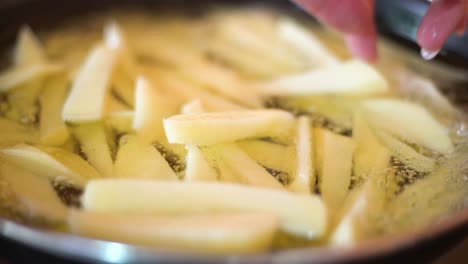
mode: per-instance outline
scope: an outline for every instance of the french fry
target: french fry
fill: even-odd
[[[209,44],[207,48],[207,51],[213,54],[213,55],[244,74],[249,77],[260,78],[270,78],[279,74],[282,73],[283,69],[278,69],[276,65],[272,65],[268,63],[265,63],[261,60],[255,57],[238,47],[233,47],[229,42],[217,39],[213,39]]]
[[[202,102],[200,99],[197,99],[190,101],[183,105],[182,105],[181,109],[181,113],[184,114],[193,114],[202,113],[206,112],[206,111],[203,106]]]
[[[358,110],[355,113],[353,117],[353,138],[356,143],[356,148],[353,157],[353,171],[355,176],[367,179],[381,174],[385,171],[389,169],[392,152],[380,141],[375,132],[369,125],[362,112]]]
[[[197,146],[189,145],[187,146],[186,167],[184,181],[216,181],[218,177],[216,170],[210,166],[209,162],[207,161],[202,152]]]
[[[169,96],[157,91],[148,81],[142,77],[139,77],[136,84],[135,109],[135,113],[132,126],[139,136],[146,138],[149,140],[157,140],[164,138],[163,119],[173,114],[177,113],[177,107]]]
[[[293,116],[288,112],[277,110],[254,110],[248,111],[209,113],[178,115],[164,119],[164,128],[168,139],[170,143],[183,144],[209,145],[249,138],[274,137],[288,137],[294,121]]]
[[[438,152],[442,154],[448,154],[453,152],[454,148],[453,144],[448,134],[448,129],[446,128],[435,119],[431,115],[426,109],[415,103],[400,100],[390,99],[370,99],[363,102],[363,106],[366,112],[365,113],[372,126],[379,130],[381,130],[407,142],[416,144]]]
[[[114,166],[115,177],[124,178],[141,178],[167,180],[177,180],[177,176],[164,158],[152,144],[146,141],[145,141],[134,135],[125,135],[120,140],[117,155]]]
[[[220,157],[229,169],[236,174],[240,181],[246,184],[258,187],[272,188],[277,189],[283,189],[281,183],[277,180],[260,165],[252,159],[243,151],[237,145],[233,144],[224,144],[216,147],[220,156]]]
[[[327,210],[318,196],[293,194],[289,192],[264,188],[258,188],[232,184],[207,182],[173,182],[145,180],[104,179],[106,180],[93,180],[88,184],[82,197],[82,204],[84,209],[91,212],[139,214],[179,214],[222,212],[268,213],[277,216],[280,221],[280,227],[283,231],[311,239],[317,238],[323,235],[326,227],[327,217]],[[149,203],[147,201],[158,201]]]
[[[223,160],[219,160],[216,162],[219,173],[219,177],[220,181],[227,183],[242,183],[241,179],[229,168]]]
[[[294,192],[303,193],[311,193],[315,186],[315,169],[314,165],[313,140],[310,126],[311,126],[309,118],[305,116],[300,116],[297,122],[297,132],[295,141],[296,153],[296,168],[293,180],[288,187],[288,189]]]
[[[218,67],[205,61],[201,61],[195,65],[191,64],[181,68],[180,70],[182,74],[201,86],[216,93],[232,100],[241,105],[244,105],[250,108],[260,108],[262,105],[262,100],[258,95],[248,90],[248,88],[235,73],[221,67]]]
[[[113,90],[129,105],[134,106],[135,83],[137,74],[137,68],[133,53],[130,49],[125,36],[120,27],[114,20],[105,25],[104,30],[104,40],[107,47],[116,51],[117,53],[117,57],[116,68],[111,81],[113,85]]]
[[[198,99],[202,100],[204,106],[208,112],[231,111],[246,110],[247,108],[243,106],[218,95],[209,92],[200,87],[196,84],[190,83],[188,81],[178,78],[176,73],[168,71],[157,69],[159,70],[152,69],[151,72],[155,74],[160,82],[165,86],[166,86],[177,96],[181,98],[181,101],[186,102],[192,100]]]
[[[336,134],[321,128],[315,128],[314,133],[316,149],[317,170],[319,179],[319,186],[323,200],[329,209],[331,215],[334,219],[347,195],[351,179],[353,153],[355,148],[355,142],[350,138]]]
[[[72,129],[74,135],[78,141],[82,150],[86,156],[87,162],[93,166],[102,176],[107,177],[111,177],[113,174],[113,164],[112,160],[109,146],[107,142],[106,134],[104,126],[100,123],[87,123],[74,126]]]
[[[377,133],[377,137],[381,140],[381,142],[391,150],[393,156],[403,163],[416,170],[423,173],[432,171],[435,167],[435,162],[434,158],[427,157],[419,153],[411,147],[388,134],[381,131]]]
[[[282,98],[279,99],[281,105],[288,109],[292,109],[305,112],[314,115],[321,115],[344,128],[351,129],[353,124],[353,113],[355,109],[359,108],[360,101],[357,98],[340,96],[326,95],[324,96],[294,96]]]
[[[72,211],[69,218],[70,229],[77,234],[100,239],[171,249],[177,249],[214,254],[241,253],[250,253],[263,252],[270,247],[278,225],[278,220],[274,216],[266,214],[226,214],[183,216],[155,216],[141,215],[109,214]]]
[[[118,133],[118,134],[131,133],[135,132],[132,127],[134,116],[134,111],[120,111],[118,112],[114,112],[107,116],[105,120],[105,124],[110,127]]]
[[[38,39],[33,33],[29,27],[23,26],[20,30],[17,41],[14,54],[14,63],[12,67],[4,72],[0,73],[0,92],[5,92],[16,88],[32,80],[52,74],[62,70],[60,65],[51,63],[47,61],[41,44]]]
[[[0,149],[0,155],[6,160],[33,173],[53,180],[58,179],[66,181],[79,186],[83,186],[87,180],[100,177],[99,173],[85,161],[78,156],[74,154],[58,148],[48,147],[36,147],[25,145],[17,145],[17,146]]]
[[[137,69],[136,63],[134,59],[134,55],[132,53],[128,44],[125,36],[122,30],[119,25],[114,20],[105,25],[104,30],[104,38],[105,44],[108,48],[113,49],[118,51],[117,67],[121,67],[128,74],[135,78]]]
[[[388,89],[388,84],[384,77],[372,67],[358,60],[352,60],[341,64],[332,65],[325,68],[316,69],[303,73],[281,77],[278,79],[262,84],[258,86],[258,92],[268,95],[294,96],[307,95],[328,95],[332,94],[343,95],[368,95],[385,93]],[[339,74],[339,78],[335,77]]]
[[[247,153],[250,157],[263,166],[279,171],[286,172],[292,172],[294,165],[292,159],[294,156],[294,151],[291,146],[263,140],[242,140],[237,143],[240,148]]]
[[[338,60],[312,33],[297,23],[290,19],[283,19],[278,22],[278,35],[282,38],[306,57],[309,65],[313,67],[322,67],[334,65],[340,62]]]
[[[40,124],[40,137],[43,144],[54,146],[59,146],[64,144],[69,139],[69,131],[62,119],[60,113],[67,94],[68,88],[67,86],[68,82],[65,78],[57,77],[45,83],[45,87],[39,97],[40,111],[40,116],[39,120]]]
[[[51,74],[56,73],[62,70],[61,66],[54,64],[33,64],[20,67],[15,67],[6,71],[0,73],[0,92],[6,92],[18,87],[23,84],[29,81],[40,77],[44,77]]]
[[[3,161],[0,161],[0,174],[2,179],[6,181],[25,211],[21,213],[26,217],[28,221],[45,222],[48,224],[56,224],[65,223],[66,221],[68,210],[64,204],[60,200],[53,188],[48,178],[41,177],[25,171]]]
[[[376,176],[375,178],[369,180],[357,189],[352,191],[348,196],[342,211],[338,225],[335,228],[330,237],[330,241],[333,245],[340,246],[351,246],[376,233],[377,223],[384,207],[385,203],[385,192],[380,186],[379,181]],[[380,176],[384,176],[385,172],[380,172]],[[381,182],[385,177],[380,177]]]
[[[46,59],[42,45],[39,40],[34,34],[29,26],[22,26],[19,32],[14,54],[14,64],[18,66],[23,66],[42,63],[46,61]]]
[[[105,110],[105,101],[109,87],[109,83],[114,67],[117,55],[115,51],[101,45],[94,48],[89,55],[86,61],[82,66],[74,81],[70,92],[62,110],[62,117],[64,121],[76,123],[84,122],[97,121],[103,118]]]
[[[267,63],[273,64],[279,69],[286,72],[291,71],[301,70],[303,66],[300,61],[296,60],[282,48],[277,48],[273,43],[269,42],[256,31],[255,28],[242,26],[238,21],[227,21],[219,24],[218,35],[217,37],[227,40],[226,42],[230,45],[236,46],[244,50],[248,53]]]

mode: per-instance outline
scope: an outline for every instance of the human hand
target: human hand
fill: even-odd
[[[295,2],[322,22],[336,29],[344,34],[345,42],[352,53],[356,56],[369,62],[373,62],[377,59],[376,36],[376,32],[374,18],[374,0],[292,0]],[[438,0],[433,2],[422,20],[417,33],[417,41],[421,48],[421,54],[426,59],[431,59],[435,57],[445,42],[452,33],[462,34],[465,29],[468,16],[468,0]]]

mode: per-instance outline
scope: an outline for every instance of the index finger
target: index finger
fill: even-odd
[[[322,22],[344,33],[351,34],[370,34],[374,32],[374,19],[373,15],[374,5],[374,0],[296,0],[292,0],[295,2]]]

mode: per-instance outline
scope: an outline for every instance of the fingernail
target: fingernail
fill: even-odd
[[[423,48],[422,47],[420,53],[422,58],[425,60],[431,60],[437,56],[440,51],[440,50],[433,51],[429,51]]]

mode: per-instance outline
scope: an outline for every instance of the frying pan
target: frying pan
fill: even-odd
[[[468,207],[461,200],[458,210],[454,211],[429,225],[401,233],[368,241],[351,248],[338,248],[320,247],[282,250],[263,254],[251,255],[210,256],[189,254],[178,251],[161,250],[79,237],[73,235],[41,230],[15,223],[6,219],[0,219],[0,248],[1,256],[15,263],[85,263],[89,262],[118,263],[294,263],[428,263],[448,250],[468,235]],[[0,50],[5,50],[13,41],[19,26],[26,23],[32,25],[36,30],[44,31],[72,18],[79,18],[91,11],[95,12],[111,7],[139,6],[144,8],[161,10],[165,8],[185,9],[195,12],[202,9],[212,1],[205,0],[193,1],[175,0],[171,1],[143,0],[134,1],[116,0],[108,0],[94,1],[90,0],[72,1],[44,0],[2,0],[0,4]],[[468,105],[468,85],[462,74],[468,77],[468,41],[466,36],[462,38],[452,38],[445,47],[440,57],[442,63],[460,73],[462,77],[448,83],[447,71],[440,71],[414,56],[405,63],[423,75],[430,76],[452,100],[456,104],[461,107]],[[377,1],[377,20],[381,34],[395,40],[398,46],[414,49],[415,45],[411,42],[415,28],[427,5],[426,1],[383,1]],[[305,14],[287,1],[215,1],[219,3],[242,5],[246,4],[265,5],[276,7],[304,19]]]

